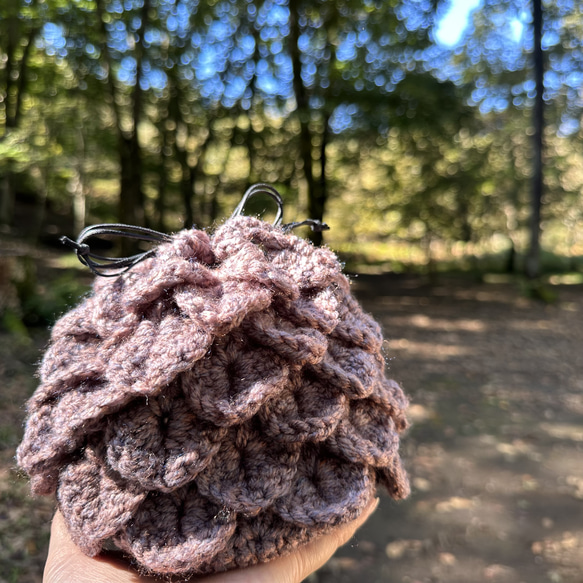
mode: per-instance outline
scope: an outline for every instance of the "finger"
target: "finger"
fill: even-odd
[[[357,530],[377,508],[380,499],[371,499],[368,505],[356,520],[338,527],[326,535],[322,536],[302,547],[295,552],[283,557],[251,567],[212,576],[200,580],[201,583],[298,583],[326,563],[338,548],[350,540]]]
[[[50,544],[42,583],[99,583],[103,582],[114,583],[153,583],[157,580],[147,577],[141,577],[126,563],[107,556],[87,557],[72,541],[61,513],[57,511],[52,521]]]

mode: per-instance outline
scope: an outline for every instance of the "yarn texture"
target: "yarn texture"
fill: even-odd
[[[196,229],[182,231],[157,248],[155,254],[116,278],[96,278],[93,293],[56,323],[40,371],[41,384],[28,403],[25,435],[17,453],[17,463],[30,475],[33,494],[55,495],[73,540],[87,555],[97,555],[108,539],[127,552],[144,572],[202,574],[247,566],[280,556],[360,514],[381,483],[396,500],[408,496],[409,485],[398,454],[399,435],[406,427],[407,400],[397,383],[385,377],[381,329],[353,297],[335,254],[256,218],[241,216],[229,219],[211,235]]]

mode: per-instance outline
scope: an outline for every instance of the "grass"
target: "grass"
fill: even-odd
[[[338,255],[348,272],[374,275],[388,273],[428,274],[435,276],[442,274],[466,274],[486,283],[493,283],[496,278],[507,278],[504,282],[523,279],[525,255],[517,254],[514,259],[513,266],[509,265],[509,249],[488,245],[452,245],[438,244],[432,245],[432,256],[429,260],[427,253],[417,244],[400,241],[367,242],[342,244],[338,250]],[[535,285],[521,285],[525,294],[530,297],[548,300],[549,295],[542,288],[557,285],[572,285],[583,283],[583,256],[576,255],[568,256],[543,249],[540,260],[541,276]]]

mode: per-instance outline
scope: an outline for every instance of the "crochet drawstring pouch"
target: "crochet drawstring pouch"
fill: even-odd
[[[28,402],[25,434],[17,453],[17,464],[30,476],[33,495],[54,495],[73,541],[90,557],[112,543],[127,554],[141,572],[156,574],[206,574],[264,562],[286,554],[339,525],[358,518],[381,484],[395,500],[406,497],[410,487],[399,456],[399,435],[406,427],[407,400],[398,384],[386,378],[380,327],[356,302],[337,257],[326,247],[317,247],[291,232],[300,223],[323,229],[317,221],[281,225],[281,198],[271,186],[257,185],[249,190],[233,215],[211,233],[194,228],[170,235],[123,225],[103,225],[86,229],[76,242],[66,239],[84,263],[98,274],[91,294],[56,323],[40,369],[40,385]],[[153,250],[128,258],[112,260],[93,254],[85,240],[103,234],[128,236],[156,242]],[[274,225],[241,213],[247,198],[262,192],[275,199],[280,209]]]

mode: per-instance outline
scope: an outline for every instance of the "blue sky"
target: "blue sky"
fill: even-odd
[[[444,14],[438,22],[434,32],[435,39],[438,44],[445,47],[452,47],[458,44],[462,38],[464,32],[467,27],[473,11],[481,6],[481,0],[450,0]],[[510,23],[511,37],[515,42],[519,41],[523,33],[524,25],[522,21],[515,17]]]
[[[436,41],[441,45],[450,46],[456,45],[460,40],[467,25],[471,12],[480,5],[480,0],[451,0],[448,7],[436,28],[434,33]]]

